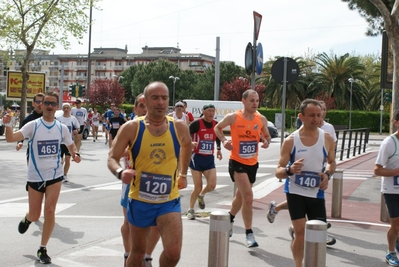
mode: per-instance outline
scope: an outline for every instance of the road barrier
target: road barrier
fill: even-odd
[[[332,192],[331,213],[331,217],[336,218],[341,218],[342,210],[342,203],[343,183],[343,170],[335,170],[335,172],[332,179],[333,180],[332,187]]]
[[[228,212],[224,211],[213,211],[210,216],[209,244],[208,249],[208,267],[228,267],[229,247],[229,242],[230,220],[230,216]]]
[[[324,221],[316,220],[311,220],[306,222],[305,231],[305,236],[304,259],[304,267],[326,267],[326,251],[327,229],[327,225]]]
[[[342,140],[340,144],[341,145],[337,144],[336,153],[340,153],[340,160],[343,160],[344,154],[346,151],[346,158],[349,158],[352,151],[352,155],[360,154],[365,152],[369,139],[369,135],[370,131],[369,128],[358,128],[360,129],[342,130],[337,130],[335,131],[337,139],[340,140],[340,134],[342,131]]]

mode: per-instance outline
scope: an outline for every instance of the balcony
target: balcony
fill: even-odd
[[[76,80],[83,81],[87,80],[87,77],[85,76],[78,76],[77,75]]]
[[[114,66],[114,70],[124,70],[125,67],[123,66]]]
[[[87,70],[87,65],[77,65],[76,68],[76,70]]]
[[[105,70],[106,68],[107,67],[102,65],[100,66],[96,66],[94,67],[96,71],[97,70]]]

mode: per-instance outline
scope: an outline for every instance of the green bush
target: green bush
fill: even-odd
[[[365,128],[369,128],[371,132],[380,132],[380,111],[367,112],[369,111],[356,111],[352,111],[351,119],[352,129]],[[341,110],[329,110],[326,116],[326,120],[333,125],[345,125],[349,128],[349,112]],[[295,121],[299,110],[286,109],[286,121],[285,125],[286,129],[295,128]],[[265,115],[267,119],[273,122],[275,121],[275,113],[282,113],[281,109],[259,108],[258,110],[261,114]],[[388,133],[390,128],[390,114],[387,112],[383,112],[382,121],[382,131]]]

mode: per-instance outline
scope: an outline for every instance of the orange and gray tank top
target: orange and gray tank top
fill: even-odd
[[[245,119],[243,115],[242,110],[235,111],[236,116],[234,124],[231,125],[231,136],[233,148],[230,155],[230,159],[232,159],[243,164],[251,166],[256,164],[258,161],[258,143],[260,139],[260,135],[262,124],[261,115],[256,111],[252,120]]]
[[[136,176],[132,180],[129,193],[129,198],[149,203],[163,203],[180,197],[177,184],[178,160],[180,149],[180,144],[178,140],[175,125],[173,118],[166,116],[168,127],[167,131],[162,136],[153,136],[147,128],[143,117],[137,118],[139,125],[136,133],[136,137],[133,146],[129,147],[133,168],[136,172]]]

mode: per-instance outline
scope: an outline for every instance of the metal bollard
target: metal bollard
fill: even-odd
[[[325,267],[326,263],[326,251],[327,229],[327,225],[324,221],[316,220],[306,221],[305,232],[305,236],[304,259],[304,267]]]
[[[380,215],[380,221],[385,222],[390,222],[390,218],[387,210],[385,200],[382,192],[381,194],[381,198]]]
[[[334,174],[333,175],[332,194],[331,213],[331,217],[336,218],[341,218],[342,208],[342,202],[343,182],[343,170],[336,170]]]
[[[230,214],[226,211],[215,211],[211,213],[210,218],[209,244],[208,249],[208,267],[228,267],[229,247],[229,241],[230,219]]]

